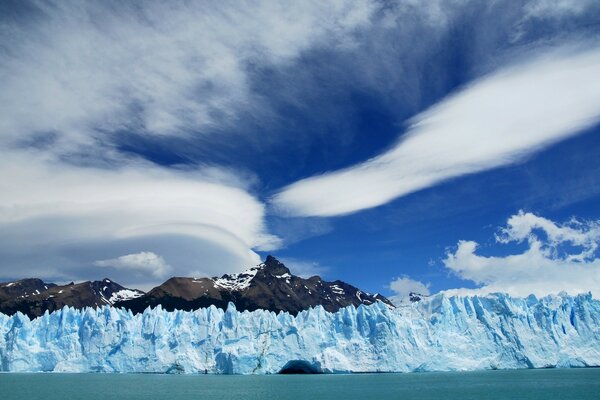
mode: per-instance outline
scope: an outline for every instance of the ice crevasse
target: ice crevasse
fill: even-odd
[[[393,310],[381,302],[370,306],[346,307],[332,314],[319,307],[301,312],[296,316],[259,310],[239,312],[231,303],[226,311],[212,307],[189,312],[183,311],[168,312],[159,307],[136,315],[127,310],[108,307],[79,310],[67,307],[32,320],[20,313],[10,316],[0,314],[0,370],[19,372],[53,371],[58,372],[128,372],[254,374],[277,373],[288,368],[300,368],[312,372],[392,372],[600,366],[600,302],[588,294],[569,296],[565,294],[543,297],[514,298],[503,294],[469,297],[447,296],[440,294]]]

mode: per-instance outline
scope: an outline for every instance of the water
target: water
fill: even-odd
[[[6,373],[0,374],[0,400],[44,398],[46,400],[63,399],[166,399],[170,400],[189,399],[276,399],[280,400],[295,399],[362,399],[419,399],[469,400],[504,399],[519,400],[548,399],[600,399],[600,369],[550,369],[546,370],[530,370],[397,374],[230,376],[191,375],[71,374],[20,374]]]

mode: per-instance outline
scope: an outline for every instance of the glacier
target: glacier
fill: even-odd
[[[369,306],[347,307],[332,314],[319,307],[300,312],[296,317],[284,312],[276,313],[266,311],[240,312],[231,303],[226,311],[213,306],[195,311],[166,311],[159,307],[135,315],[129,311],[108,306],[79,310],[67,307],[31,320],[20,313],[10,316],[0,314],[0,370],[15,372],[90,372],[255,374],[277,373],[286,368],[299,368],[317,372],[396,372],[600,366],[600,302],[589,293],[575,296],[563,294],[544,297],[513,298],[504,294],[468,297],[438,295],[393,309],[380,302]]]

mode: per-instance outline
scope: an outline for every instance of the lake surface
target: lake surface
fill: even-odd
[[[46,400],[61,399],[166,399],[170,400],[189,399],[334,399],[338,400],[351,399],[413,399],[417,400],[438,399],[484,400],[489,399],[579,399],[600,399],[600,369],[548,369],[534,370],[392,374],[239,376],[124,374],[26,374],[0,373],[0,399],[7,400],[42,398]]]

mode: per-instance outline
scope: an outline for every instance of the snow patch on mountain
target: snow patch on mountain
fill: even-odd
[[[123,301],[132,299],[137,298],[145,294],[141,291],[128,289],[124,289],[113,293],[109,299],[107,300],[112,304],[113,304],[119,301]]]
[[[259,265],[248,269],[244,271],[239,273],[229,274],[224,275],[220,278],[213,278],[214,283],[215,287],[219,287],[227,290],[234,291],[241,291],[249,287],[251,281],[256,275],[260,269],[264,268],[264,263]]]
[[[333,284],[332,286],[331,284],[331,289],[333,292],[333,293],[342,295],[345,294],[344,290],[342,288],[335,284]]]

